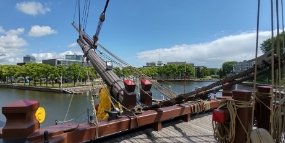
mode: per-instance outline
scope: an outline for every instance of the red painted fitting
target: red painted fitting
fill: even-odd
[[[224,123],[229,120],[229,113],[227,109],[214,109],[212,113],[212,120],[216,122],[223,123]]]
[[[136,85],[132,80],[124,80],[124,84],[125,88],[128,92],[134,92]]]

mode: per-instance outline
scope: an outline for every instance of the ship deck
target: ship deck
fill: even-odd
[[[216,142],[213,136],[212,122],[212,118],[211,111],[210,113],[200,114],[191,116],[191,120],[189,122],[185,122],[181,120],[174,120],[163,123],[163,126],[162,130],[158,131],[154,130],[150,127],[141,128],[137,130],[129,131],[128,133],[124,133],[117,135],[105,138],[103,138],[95,142],[112,143],[116,142],[121,143],[176,143],[180,142],[185,143],[185,142],[190,143],[207,143]]]

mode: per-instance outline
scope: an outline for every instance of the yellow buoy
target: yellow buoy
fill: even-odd
[[[39,107],[36,112],[35,115],[36,119],[40,122],[38,123],[43,123],[45,119],[46,113],[45,114],[45,109],[43,107]]]

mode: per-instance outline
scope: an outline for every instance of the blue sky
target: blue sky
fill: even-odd
[[[169,61],[185,61],[209,67],[221,67],[223,62],[231,60],[241,61],[254,57],[256,20],[257,10],[257,0],[199,0],[110,0],[106,16],[106,20],[100,33],[99,42],[111,51],[126,61],[135,66],[141,66],[148,62],[161,60],[165,63]],[[74,18],[75,4],[76,0],[40,0],[36,1],[10,0],[1,0],[0,11],[0,64],[14,64],[22,61],[22,57],[27,54],[34,55],[39,60],[51,58],[63,58],[65,54],[70,54],[74,53],[81,54],[81,50],[75,43],[76,39],[78,35],[71,25]],[[105,4],[105,0],[91,0],[90,10],[86,30],[89,35],[93,35],[96,29],[98,18]],[[261,6],[260,42],[270,36],[270,5],[269,1],[262,1]],[[80,0],[83,7],[84,0]],[[75,19],[77,21],[77,15]]]

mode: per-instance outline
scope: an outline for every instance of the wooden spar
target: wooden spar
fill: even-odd
[[[109,87],[111,87],[111,92],[113,96],[122,96],[123,94],[124,85],[122,81],[112,70],[107,70],[105,62],[103,62],[95,52],[95,51],[90,48],[90,46],[85,43],[80,39],[76,40],[82,49],[85,56],[89,59],[93,66],[99,74]]]
[[[105,82],[111,89],[110,91],[111,93],[115,98],[123,100],[122,97],[124,94],[124,88],[125,88],[122,80],[111,70],[107,70],[106,64],[96,53],[93,49],[94,49],[98,48],[94,46],[97,46],[93,44],[93,40],[89,37],[82,31],[79,31],[78,26],[77,28],[73,22],[74,29],[75,28],[80,34],[79,39],[77,39],[77,42],[80,46],[81,47],[84,54],[90,61],[93,66]]]

